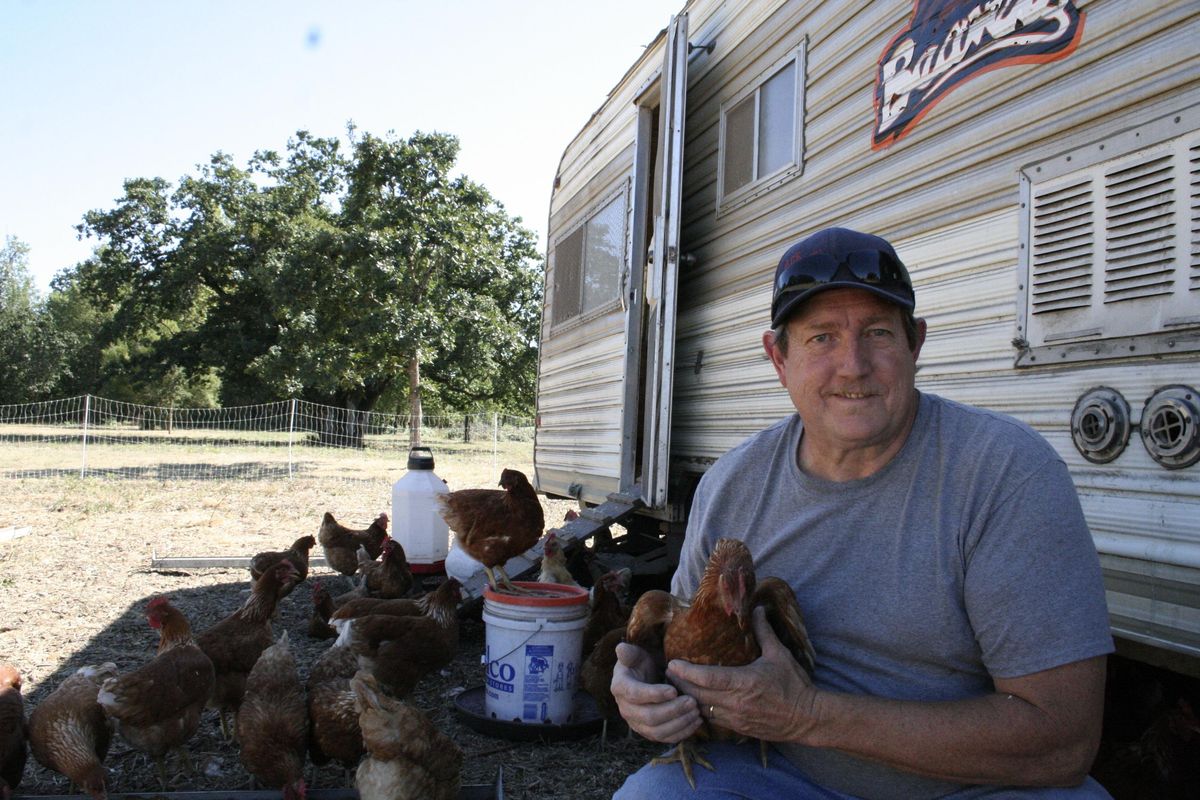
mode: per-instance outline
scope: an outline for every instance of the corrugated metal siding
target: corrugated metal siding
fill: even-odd
[[[553,327],[552,292],[545,292],[538,383],[538,426],[535,442],[535,483],[542,492],[565,495],[578,485],[588,500],[600,501],[619,488],[621,432],[624,380],[625,314],[616,302],[597,315],[587,315],[575,321]],[[621,82],[581,134],[568,147],[561,162],[557,189],[551,200],[546,286],[554,286],[554,247],[601,204],[623,189],[627,193],[627,217],[633,213],[628,191],[633,169],[637,114],[633,96],[655,75],[661,61],[661,41],[657,41]],[[626,221],[625,270],[630,265],[630,223]]]
[[[1173,641],[1173,647],[1199,655],[1200,591],[1156,602],[1155,569],[1170,569],[1183,585],[1200,581],[1200,466],[1169,472],[1150,460],[1135,430],[1124,453],[1107,465],[1090,464],[1077,453],[1068,430],[1072,408],[1079,395],[1101,384],[1117,390],[1129,401],[1136,425],[1146,398],[1163,383],[1200,384],[1200,361],[1186,356],[1014,369],[1019,240],[1020,168],[1200,102],[1200,7],[1192,0],[1101,0],[1076,3],[1087,15],[1082,41],[1071,57],[1047,64],[1006,66],[976,77],[946,95],[909,135],[881,152],[870,149],[874,71],[884,46],[913,13],[911,1],[750,3],[696,0],[688,4],[693,43],[716,42],[712,55],[698,54],[690,62],[682,244],[697,262],[681,270],[671,457],[677,473],[695,473],[738,442],[793,409],[762,352],[759,337],[768,324],[769,283],[777,257],[796,239],[827,225],[842,223],[891,238],[913,272],[918,308],[930,327],[917,378],[922,389],[1017,416],[1045,435],[1071,468],[1108,574],[1115,629],[1137,639]],[[755,76],[806,39],[808,72],[805,90],[805,157],[802,175],[727,213],[716,213],[719,107]],[[599,161],[620,151],[614,140],[632,141],[632,110],[632,88],[654,72],[644,58],[641,73],[625,83],[564,159],[564,173],[580,186]],[[548,351],[543,362],[543,415],[558,402],[551,389],[577,383],[567,375],[585,366],[565,347]],[[618,415],[577,390],[580,411],[554,440],[565,451],[597,412],[619,447]],[[602,473],[610,464],[596,452],[587,466]],[[610,328],[605,344],[620,354],[617,332]],[[620,396],[604,385],[604,403]]]
[[[1068,427],[1074,402],[1086,390],[1102,384],[1123,392],[1137,421],[1145,399],[1163,383],[1200,384],[1197,359],[1136,360],[1018,371],[1013,367],[1019,244],[1019,169],[1024,165],[1200,101],[1199,8],[1193,3],[1083,3],[1087,24],[1081,46],[1069,59],[1045,65],[1006,67],[976,78],[948,95],[909,136],[881,153],[869,150],[874,66],[887,41],[912,11],[910,2],[858,4],[850,20],[842,3],[787,3],[768,22],[769,33],[741,41],[721,36],[711,62],[694,70],[689,109],[684,248],[698,255],[698,263],[682,274],[672,454],[681,472],[696,471],[757,429],[792,410],[758,344],[767,323],[770,276],[779,254],[798,237],[830,224],[846,224],[887,235],[913,270],[919,312],[931,326],[920,362],[919,385],[928,391],[1016,416],[1044,434],[1073,470],[1088,520],[1111,575],[1130,577],[1168,563],[1197,583],[1200,565],[1192,562],[1200,547],[1200,470],[1166,471],[1148,457],[1135,430],[1124,453],[1110,465],[1085,462],[1073,445]],[[743,81],[808,36],[805,169],[801,177],[724,216],[715,208],[718,105],[741,88]],[[1186,603],[1153,604],[1153,580],[1109,580],[1116,630],[1140,640],[1166,639],[1185,652],[1200,638],[1200,591],[1193,591]]]

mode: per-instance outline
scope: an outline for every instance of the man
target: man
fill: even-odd
[[[762,344],[797,412],[746,441],[717,461],[698,486],[672,592],[690,598],[716,539],[732,535],[747,542],[760,576],[782,576],[795,589],[817,657],[814,681],[810,681],[757,612],[753,623],[764,655],[746,667],[712,667],[672,661],[663,677],[642,649],[622,643],[611,688],[630,727],[652,740],[674,744],[692,734],[707,716],[744,735],[774,743],[764,770],[755,743],[712,743],[707,752],[715,771],[697,768],[694,793],[677,764],[646,766],[631,777],[616,798],[733,797],[921,798],[926,797],[1108,797],[1086,774],[1100,741],[1106,654],[1113,651],[1097,555],[1064,463],[1041,437],[1014,419],[916,391],[914,377],[927,326],[913,315],[915,300],[907,270],[888,241],[874,236],[832,227],[789,248],[776,269],[770,330]]]

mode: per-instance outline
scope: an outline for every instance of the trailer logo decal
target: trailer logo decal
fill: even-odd
[[[1083,32],[1084,15],[1071,0],[916,0],[908,27],[894,35],[879,60],[875,89],[875,119],[872,147],[877,150],[887,147],[912,130],[922,118],[942,97],[969,79],[992,69],[1018,64],[1043,63],[1068,57],[1075,49]]]

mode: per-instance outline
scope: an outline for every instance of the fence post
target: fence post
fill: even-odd
[[[84,407],[82,429],[82,458],[80,478],[86,477],[87,450],[87,444],[90,409],[90,403],[91,395],[86,393]]]
[[[497,472],[498,467],[497,463],[498,457],[498,413],[493,411],[493,474]]]
[[[289,478],[293,477],[293,443],[297,402],[296,398],[292,398],[290,403],[289,424],[288,455],[288,460]]]

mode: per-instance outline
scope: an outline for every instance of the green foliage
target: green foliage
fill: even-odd
[[[446,410],[498,409],[528,414],[532,408],[541,276],[531,235],[480,185],[452,173],[459,147],[455,137],[439,133],[382,138],[350,130],[350,152],[344,155],[340,141],[298,132],[284,153],[258,152],[243,169],[221,152],[174,188],[160,178],[129,180],[115,208],[86,213],[79,232],[101,242],[93,257],[79,267],[63,285],[91,299],[87,314],[77,298],[64,301],[62,313],[76,331],[94,324],[101,374],[111,389],[150,403],[218,393],[222,405],[253,403],[289,396],[369,411],[383,396],[397,400],[425,394]]]
[[[63,358],[64,342],[57,334],[46,311],[46,303],[38,294],[28,268],[29,246],[10,235],[0,251],[0,404],[22,403],[40,399],[55,385]]]

